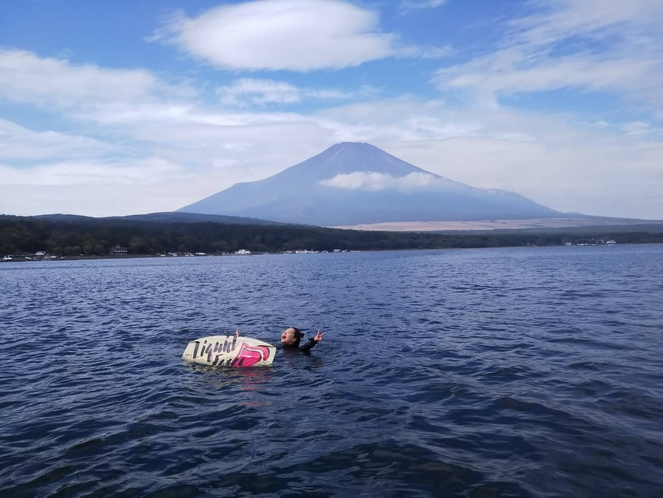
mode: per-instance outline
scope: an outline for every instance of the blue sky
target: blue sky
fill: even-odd
[[[342,141],[366,141],[434,173],[478,187],[510,189],[556,209],[598,215],[663,219],[663,3],[658,0],[610,2],[603,0],[404,0],[382,1],[306,0],[265,0],[242,2],[154,0],[148,1],[10,0],[0,3],[0,212],[10,214],[69,212],[96,216],[173,210],[239,182],[263,179]]]

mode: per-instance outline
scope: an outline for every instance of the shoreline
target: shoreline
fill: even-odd
[[[355,250],[338,253],[328,252],[317,252],[313,251],[305,254],[297,254],[290,252],[275,252],[253,253],[249,255],[221,254],[212,254],[189,256],[164,256],[157,254],[141,254],[116,256],[112,255],[94,256],[67,256],[51,258],[34,258],[28,259],[24,256],[17,256],[8,261],[0,259],[0,263],[23,263],[46,262],[85,261],[110,260],[153,259],[179,259],[219,257],[230,258],[238,257],[257,256],[291,255],[293,256],[329,254],[333,255],[384,252],[421,251],[473,250],[520,249],[558,248],[565,247],[571,249],[575,248],[596,247],[633,246],[663,245],[661,242],[651,242],[639,243],[604,244],[584,244],[568,246],[564,244],[544,245],[512,245],[481,247],[459,247],[425,248],[383,249]]]

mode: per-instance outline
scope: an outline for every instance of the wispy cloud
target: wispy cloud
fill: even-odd
[[[144,184],[152,184],[157,182],[165,176],[181,175],[186,172],[182,167],[161,158],[153,157],[118,161],[112,161],[101,159],[71,160],[52,163],[46,162],[35,167],[19,169],[6,167],[0,164],[0,173],[3,179],[3,186],[20,185],[37,185],[46,186],[69,185],[89,186],[98,185],[133,185],[137,180]]]
[[[103,69],[95,65],[74,65],[63,59],[45,58],[39,57],[33,53],[19,50],[0,50],[0,94],[5,98],[32,102],[47,102],[62,105],[67,105],[94,100],[120,99],[134,99],[144,97],[154,90],[158,85],[158,80],[150,72],[141,69],[129,70]]]
[[[494,51],[464,63],[438,70],[435,81],[441,90],[458,89],[470,91],[484,98],[496,99],[504,95],[540,92],[564,88],[614,93],[640,105],[645,105],[661,116],[663,112],[663,37],[659,28],[663,21],[663,4],[657,0],[635,0],[631,2],[606,2],[599,0],[537,0],[530,3],[536,10],[531,15],[507,22],[506,36]]]
[[[242,106],[252,103],[257,105],[276,104],[291,104],[300,102],[304,100],[335,100],[351,98],[354,94],[332,89],[299,88],[289,83],[265,79],[242,78],[236,80],[230,85],[217,88],[216,92],[222,103],[227,105]]]
[[[0,50],[0,99],[20,101],[31,104],[67,107],[115,101],[132,102],[139,102],[159,95],[170,98],[189,98],[195,96],[196,92],[191,86],[168,84],[146,69],[115,69],[103,68],[93,64],[74,64],[67,60],[39,56],[31,52],[20,50]]]
[[[656,34],[656,29],[660,24],[660,17],[663,13],[663,4],[656,0],[634,0],[627,2],[607,2],[603,0],[533,0],[529,3],[535,10],[532,14],[507,22],[513,30],[510,34],[513,42],[535,45],[547,45],[554,44],[574,36],[599,39],[609,43],[612,36],[621,42],[625,39],[634,41],[647,30],[654,29],[650,34]]]
[[[448,2],[446,0],[402,0],[401,5],[401,10],[412,10],[425,9],[436,8],[441,6]]]
[[[80,135],[70,135],[54,131],[37,132],[0,118],[0,161],[14,160],[23,161],[31,161],[56,157],[61,158],[87,158],[100,156],[117,150],[118,146]]]

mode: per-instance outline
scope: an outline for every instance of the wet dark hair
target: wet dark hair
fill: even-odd
[[[294,327],[288,327],[289,329],[293,329],[294,331],[294,336],[296,340],[296,342],[293,346],[299,347],[301,339],[304,335],[298,328]]]

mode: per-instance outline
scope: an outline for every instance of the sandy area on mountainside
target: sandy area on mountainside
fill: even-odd
[[[537,219],[495,220],[465,221],[433,221],[411,222],[390,222],[349,226],[336,226],[331,228],[377,231],[436,231],[457,230],[461,231],[484,230],[491,230],[538,229],[606,226],[625,225],[635,225],[647,223],[651,223],[644,220],[609,218],[539,218]]]

